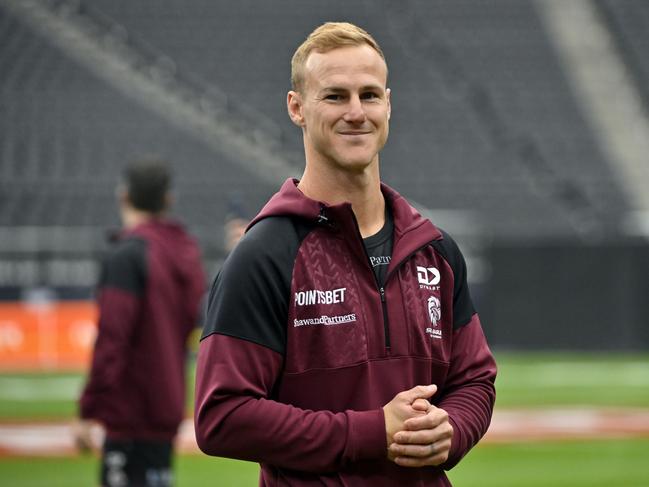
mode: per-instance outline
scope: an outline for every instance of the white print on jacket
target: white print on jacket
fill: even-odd
[[[345,300],[345,294],[346,288],[338,288],[336,289],[323,291],[321,290],[309,290],[296,292],[294,296],[295,306],[302,306],[320,304],[332,304],[343,303]]]
[[[427,303],[428,313],[431,321],[432,327],[426,328],[426,333],[430,335],[432,338],[441,339],[442,337],[442,329],[435,329],[441,319],[441,303],[439,299],[434,296],[430,296]]]
[[[439,289],[439,285],[441,278],[440,273],[438,269],[434,267],[429,267],[417,266],[417,276],[420,287],[420,289],[425,289],[434,291]]]

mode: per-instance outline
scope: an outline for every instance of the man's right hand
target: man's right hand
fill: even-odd
[[[82,453],[86,453],[92,451],[97,451],[101,448],[97,439],[97,432],[101,430],[101,426],[96,421],[80,419],[77,419],[71,426],[75,444]]]
[[[405,429],[404,424],[406,420],[417,416],[426,414],[426,408],[421,406],[413,408],[413,404],[419,405],[422,401],[429,402],[426,400],[433,396],[437,390],[437,386],[433,385],[421,386],[421,385],[399,393],[388,403],[383,407],[385,419],[387,445],[390,446],[394,441],[394,434]]]

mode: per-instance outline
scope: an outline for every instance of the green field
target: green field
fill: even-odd
[[[548,486],[567,487],[649,487],[649,439],[631,439],[503,444],[483,444],[474,449],[449,475],[457,487],[544,487]],[[649,355],[559,354],[514,354],[498,353],[499,372],[497,408],[546,407],[640,407],[649,409]],[[66,419],[73,417],[75,409],[74,400],[83,382],[81,374],[1,374],[0,379],[0,422]],[[87,455],[68,458],[14,458],[0,457],[0,476],[3,485],[21,487],[70,487],[94,485],[96,474],[96,459]],[[255,464],[207,457],[202,455],[183,455],[176,460],[177,487],[221,486],[226,487],[257,485],[258,468]]]
[[[574,442],[503,445],[481,445],[475,448],[449,475],[455,487],[649,487],[649,440],[627,440],[618,441]],[[27,458],[17,459],[0,458],[0,476],[3,480],[2,485],[21,487],[84,487],[92,485],[96,475],[96,459],[87,457],[40,459]],[[195,455],[179,456],[176,465],[177,487],[245,487],[257,485],[258,469],[256,464]]]

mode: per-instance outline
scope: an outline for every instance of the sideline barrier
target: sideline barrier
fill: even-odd
[[[86,370],[90,363],[92,348],[95,338],[98,312],[95,303],[91,301],[56,301],[54,302],[0,302],[0,371],[72,370]]]

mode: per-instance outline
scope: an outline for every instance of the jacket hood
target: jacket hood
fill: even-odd
[[[274,216],[287,216],[309,220],[319,224],[324,221],[335,224],[340,215],[351,211],[351,203],[332,205],[311,199],[305,195],[297,188],[298,180],[293,178],[289,178],[249,224],[247,230],[263,219]],[[393,213],[395,230],[395,242],[405,235],[415,231],[418,236],[417,242],[421,241],[422,245],[428,241],[442,239],[442,234],[429,220],[425,218],[414,208],[396,191],[385,184],[381,182],[381,190]]]
[[[160,218],[154,218],[121,233],[121,238],[136,237],[140,236],[153,243],[160,248],[162,252],[168,259],[168,263],[172,265],[176,277],[181,280],[189,280],[196,274],[196,263],[201,261],[197,244],[193,237],[188,234],[184,226],[178,222],[172,220]]]

